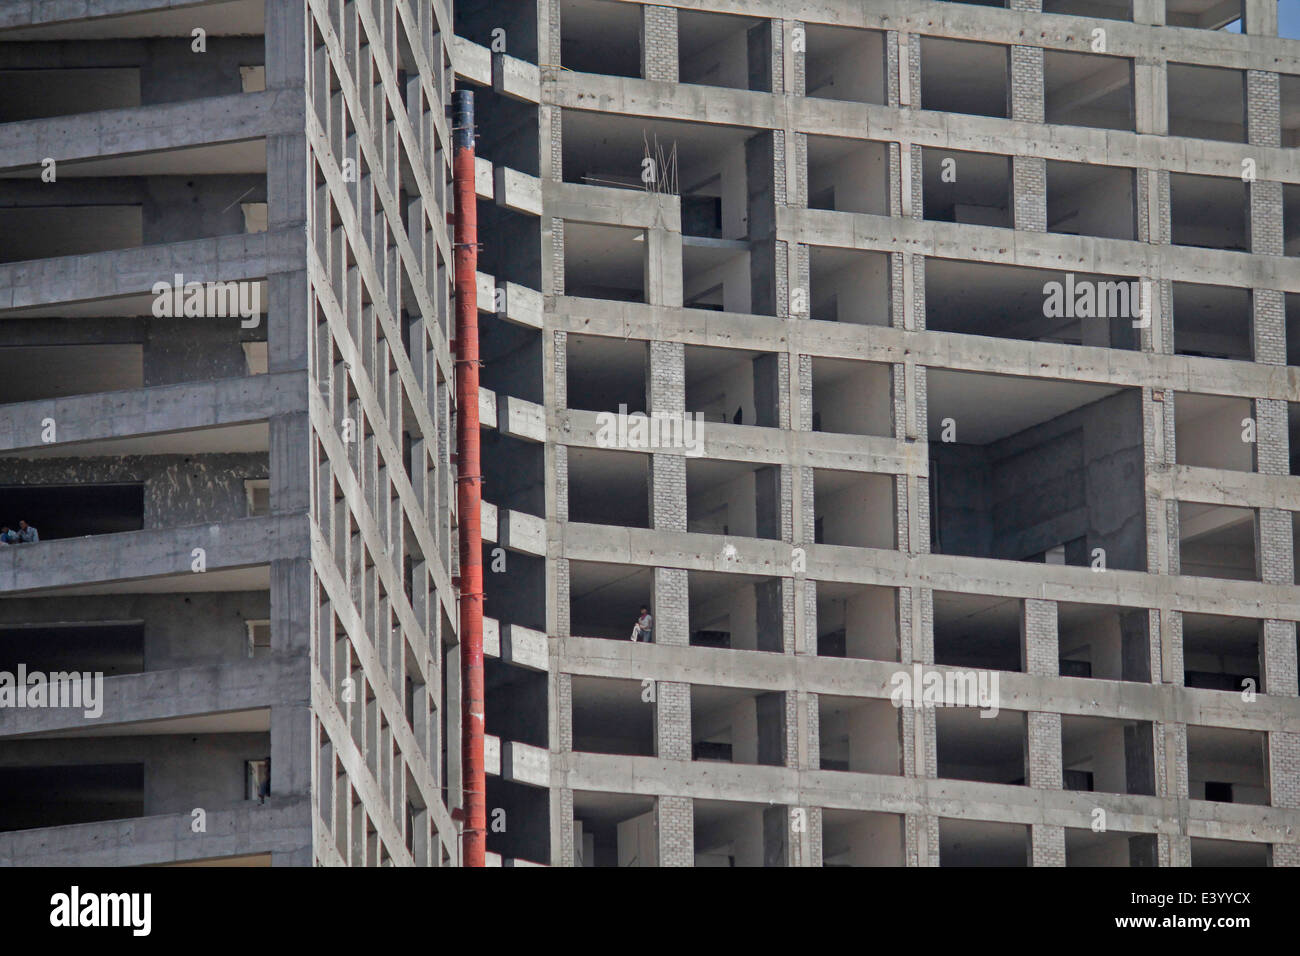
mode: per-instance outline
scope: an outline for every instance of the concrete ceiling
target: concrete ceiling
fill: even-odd
[[[264,422],[185,430],[138,437],[79,443],[65,443],[27,450],[7,457],[23,459],[114,457],[124,455],[187,455],[229,453],[265,453],[269,451],[269,426]]]
[[[642,452],[571,447],[568,452],[569,464],[569,495],[571,501],[582,501],[594,496],[622,496],[638,493],[645,497],[647,492],[650,460],[651,456]]]
[[[943,866],[1028,866],[1028,829],[1025,825],[943,818],[939,820],[940,841],[939,856]]]
[[[649,602],[652,589],[652,571],[647,568],[630,568],[625,565],[580,561],[572,561],[570,565],[570,589],[572,602],[614,609],[614,617],[627,617],[629,636],[638,606]]]
[[[1000,44],[922,37],[920,41],[922,78],[921,91],[923,108],[982,115],[1005,115],[1007,82],[1008,47]]]
[[[0,403],[12,403],[141,387],[143,373],[142,346],[123,344],[115,345],[0,348],[0,364],[6,371],[0,378]]]
[[[1175,63],[1167,64],[1168,78],[1168,110],[1171,121],[1181,117],[1200,123],[1211,123],[1244,129],[1245,117],[1245,73],[1240,70]]]
[[[805,27],[808,56],[819,59],[837,56],[855,45],[869,45],[874,48],[877,58],[883,43],[883,34],[879,31],[812,23],[806,23]]]
[[[749,29],[763,22],[756,18],[724,13],[709,13],[684,9],[678,9],[678,31],[680,58],[687,59],[735,34],[746,35]]]
[[[112,177],[233,174],[257,174],[267,172],[265,138],[244,141],[91,160],[60,162],[57,173],[61,179],[85,177]],[[23,170],[5,173],[4,178],[40,178],[41,167],[30,167]]]
[[[946,208],[955,203],[1005,207],[1009,204],[1011,177],[1011,160],[1008,156],[933,148],[923,148],[923,181],[922,194],[928,207]],[[956,178],[946,183],[943,179],[944,162],[949,159],[955,161],[950,166]]]
[[[641,289],[644,284],[644,270],[645,252],[644,230],[574,222],[565,222],[564,247],[566,275],[566,289],[594,286],[628,289]]]
[[[667,152],[674,144],[677,148],[679,185],[684,189],[694,188],[701,180],[719,173],[719,156],[728,149],[738,147],[758,131],[751,128],[626,116],[566,109],[563,116],[563,141],[565,177],[567,182],[574,174],[586,171],[607,174],[621,182],[625,178],[639,187],[641,164],[648,140],[652,150],[656,142]]]
[[[86,728],[54,733],[33,735],[33,739],[148,736],[204,734],[270,733],[270,708],[256,709],[158,720],[98,725]]]
[[[976,764],[999,766],[1021,759],[1025,742],[1025,724],[1023,712],[1003,710],[995,717],[981,717],[979,709],[972,707],[936,707],[935,711],[941,763]]]
[[[983,595],[934,591],[933,596],[934,626],[937,632],[942,629],[961,636],[965,640],[977,641],[982,637],[1001,639],[1009,634],[1018,637],[1020,625],[1020,600],[1016,598],[1001,598]]]
[[[884,142],[859,140],[843,137],[809,134],[807,138],[807,147],[808,163],[810,169],[823,164],[836,162],[852,154],[861,154],[863,163],[869,162],[871,158],[886,159],[888,151],[888,144]]]
[[[188,37],[196,26],[202,26],[210,36],[233,35],[261,35],[265,29],[264,0],[226,0],[226,2],[199,2],[173,10],[108,17],[101,16],[88,19],[20,30],[0,31],[0,38],[6,41],[19,40],[110,39],[164,36]]]
[[[882,363],[845,359],[813,357],[812,361],[814,384],[814,390],[833,385],[843,380],[866,375],[888,373],[889,367]]]
[[[573,811],[575,819],[583,821],[584,829],[611,827],[623,821],[650,811],[654,808],[654,797],[623,794],[574,790],[573,795]]]
[[[932,442],[940,440],[943,419],[950,418],[955,422],[957,443],[983,445],[1014,434],[1121,391],[1121,387],[1064,381],[1035,379],[979,373],[957,372],[933,368],[927,372],[929,438]]]
[[[1096,54],[1046,50],[1044,54],[1044,76],[1046,109],[1050,113],[1062,108],[1079,109],[1091,114],[1101,112],[1114,114],[1118,117],[1129,116],[1132,111],[1132,74],[1131,61],[1126,58]],[[1071,117],[1069,121],[1076,121],[1079,117]]]
[[[1262,776],[1266,735],[1260,732],[1194,725],[1188,724],[1187,729],[1188,764],[1223,764],[1245,768]]]
[[[270,586],[269,564],[246,568],[225,570],[210,570],[202,574],[186,573],[148,578],[131,579],[73,587],[41,589],[21,592],[21,596],[27,598],[98,595],[105,594],[141,594],[246,591],[268,591]]]

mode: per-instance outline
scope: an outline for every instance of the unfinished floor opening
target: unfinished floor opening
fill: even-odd
[[[1141,404],[1138,390],[1073,382],[999,376],[931,369],[927,375],[931,479],[931,548],[938,553],[1011,560],[1141,570],[1146,560]]]
[[[1190,799],[1264,806],[1270,803],[1267,768],[1268,754],[1268,734],[1261,731],[1231,729],[1188,724],[1187,729],[1187,769]]]
[[[572,750],[580,752],[652,757],[656,752],[654,730],[654,703],[644,699],[641,681],[573,675],[570,679],[572,691]]]
[[[1030,865],[1030,827],[1024,824],[1002,823],[940,817],[939,822],[939,866],[947,867],[1025,867]]]
[[[1133,60],[1122,57],[1047,49],[1043,53],[1045,123],[1130,131],[1134,129],[1134,97]]]
[[[805,71],[805,96],[877,104],[887,103],[886,65],[884,32],[811,23],[804,26],[806,36]]]
[[[926,147],[922,147],[922,161],[924,218],[933,221],[1010,228],[1014,227],[1011,197],[1011,160],[1008,156]]]
[[[1065,677],[1148,683],[1151,678],[1150,613],[1148,609],[1105,605],[1059,602],[1058,607],[1058,640],[1060,675]]]
[[[944,666],[1012,671],[1023,671],[1022,601],[1018,599],[935,590],[933,597],[934,664]]]
[[[1021,786],[1025,785],[1027,748],[1026,715],[1021,711],[1001,710],[994,715],[973,706],[943,706],[935,708],[938,778]]]
[[[888,143],[819,135],[807,135],[808,208],[871,215],[889,215]]]
[[[692,760],[698,761],[775,766],[785,766],[787,757],[787,733],[786,694],[703,684],[692,684],[690,690]]]
[[[808,249],[810,284],[807,305],[810,318],[815,320],[870,325],[886,326],[890,324],[891,304],[890,256],[884,253],[809,245]]]
[[[1134,277],[1065,272],[971,261],[927,258],[925,265],[926,326],[929,330],[1045,342],[1136,350],[1140,344],[1140,329],[1151,322],[1146,309],[1154,290]]]
[[[785,644],[783,605],[783,580],[777,577],[690,570],[688,574],[690,643],[692,647],[784,653]]]
[[[1155,795],[1156,768],[1153,724],[1149,722],[1071,715],[1063,715],[1061,719],[1061,742],[1063,773],[1062,788],[1071,791]]]
[[[893,433],[893,368],[886,364],[812,356],[811,360],[812,370],[812,431],[890,437]]]
[[[924,36],[920,38],[921,56],[921,108],[927,110],[1006,118],[1009,99],[1009,47],[998,44]]]
[[[1047,231],[1064,234],[1130,240],[1137,239],[1136,172],[1130,168],[1047,160],[1046,165]]]
[[[887,698],[869,699],[821,694],[817,696],[820,770],[889,775],[902,774],[902,710]]]
[[[1253,690],[1268,691],[1261,683],[1261,620],[1250,618],[1183,612],[1182,617],[1184,683],[1186,687],[1242,693]]]
[[[817,655],[825,657],[837,657],[864,660],[899,661],[898,588],[828,581],[817,581]]]
[[[761,805],[729,801],[694,799],[693,803],[694,863],[695,867],[758,867],[787,865],[789,821],[790,809],[782,805]]]
[[[573,791],[574,847],[575,865],[582,867],[652,867],[658,864],[657,840],[654,797],[627,794],[586,791]]]

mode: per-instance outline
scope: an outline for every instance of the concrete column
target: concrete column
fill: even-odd
[[[1244,32],[1253,36],[1278,36],[1278,4],[1273,0],[1245,0],[1244,7]]]
[[[1156,795],[1173,798],[1187,799],[1189,795],[1187,752],[1187,729],[1184,723],[1155,723],[1156,742],[1155,767],[1157,772]]]
[[[779,653],[784,652],[784,606],[782,580],[759,581],[753,585],[755,591],[757,627],[757,650]]]
[[[1156,759],[1156,742],[1153,726],[1146,724],[1138,724],[1131,726],[1125,726],[1123,734],[1126,791],[1137,794],[1154,795],[1158,790]]]
[[[664,867],[694,866],[693,799],[688,797],[660,796],[656,802],[656,825],[658,833],[659,866]]]
[[[1155,867],[1159,865],[1159,843],[1156,834],[1141,834],[1128,837],[1130,867]]]
[[[692,759],[690,699],[690,685],[685,683],[658,681],[655,690],[655,709],[656,755],[659,759],[688,761]]]
[[[778,805],[763,808],[763,855],[765,867],[783,867],[793,865],[790,857],[792,850],[792,844],[790,828],[791,813],[788,807]]]
[[[641,42],[642,78],[649,80],[677,83],[679,76],[678,34],[677,11],[675,7],[641,5]]]
[[[1134,61],[1134,119],[1136,132],[1160,135],[1167,135],[1168,131],[1166,60],[1158,55],[1136,57]]]
[[[659,228],[653,228],[645,230],[646,246],[645,273],[644,277],[647,302],[652,305],[679,307],[683,305],[682,268],[682,240],[680,232]]]

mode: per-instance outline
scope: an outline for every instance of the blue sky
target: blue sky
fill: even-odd
[[[1279,0],[1278,8],[1279,24],[1279,35],[1281,36],[1300,39],[1300,0]]]

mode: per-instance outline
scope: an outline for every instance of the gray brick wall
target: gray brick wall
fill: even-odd
[[[1026,673],[1037,675],[1054,676],[1059,674],[1058,611],[1056,602],[1033,599],[1021,601],[1021,627],[1022,649]]]
[[[1010,49],[1010,101],[1008,113],[1012,120],[1034,123],[1042,123],[1044,119],[1044,56],[1042,48],[1019,45],[1013,45]]]
[[[655,710],[656,756],[664,760],[688,761],[692,759],[690,697],[690,685],[685,683],[658,681],[655,690]]]
[[[641,8],[642,17],[641,32],[642,74],[645,79],[675,83],[678,81],[678,28],[676,8],[644,4]]]
[[[656,820],[659,854],[658,866],[694,866],[693,800],[689,797],[659,796],[656,802]]]
[[[1271,731],[1268,735],[1270,784],[1270,804],[1275,807],[1282,807],[1291,809],[1300,808],[1300,734],[1276,731]]]
[[[1030,826],[1031,836],[1031,858],[1033,867],[1062,867],[1066,866],[1064,830],[1063,826],[1043,824],[1034,824]]]
[[[1296,623],[1291,621],[1265,620],[1262,625],[1263,691],[1271,696],[1297,696],[1297,642]]]
[[[1027,779],[1031,788],[1058,790],[1063,789],[1062,736],[1062,719],[1060,714],[1047,712],[1028,712],[1027,717]]]

